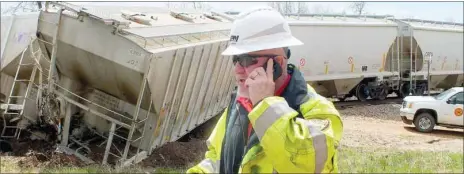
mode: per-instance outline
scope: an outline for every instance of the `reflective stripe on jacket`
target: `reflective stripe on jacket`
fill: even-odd
[[[317,94],[311,86],[307,84],[299,71],[295,69],[293,65],[288,65],[289,73],[292,77],[282,96],[267,97],[257,104],[248,115],[248,119],[252,124],[256,141],[250,140],[240,164],[239,173],[298,173],[302,172],[307,173],[338,173],[337,160],[337,148],[342,135],[343,125],[338,112],[330,101],[323,97]],[[208,150],[205,155],[205,159],[195,166],[189,169],[186,173],[220,173],[221,156],[235,154],[229,150],[222,152],[225,138],[230,111],[235,102],[233,97],[230,105],[221,116],[207,141]],[[322,120],[325,120],[326,125]]]

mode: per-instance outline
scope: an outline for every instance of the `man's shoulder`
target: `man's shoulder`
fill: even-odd
[[[326,100],[328,99],[322,96],[318,93],[317,92],[311,85],[307,84],[306,87],[307,85],[307,94],[309,98],[309,100],[314,99],[322,100]]]
[[[327,98],[323,96],[318,93],[317,92],[311,85],[307,84],[307,96],[308,96],[305,102],[309,103],[312,105],[317,103],[317,106],[328,105],[328,107],[333,108],[334,108],[334,106],[332,102]]]

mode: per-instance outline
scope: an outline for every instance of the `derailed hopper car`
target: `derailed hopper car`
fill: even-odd
[[[37,101],[40,113],[48,113],[48,115],[33,115],[27,116],[32,123],[45,118],[58,129],[61,150],[73,152],[87,161],[92,161],[84,155],[91,153],[90,143],[98,136],[106,139],[101,145],[107,144],[103,157],[103,164],[113,158],[123,165],[139,161],[151,153],[153,149],[171,141],[175,141],[210,118],[220,113],[226,106],[235,85],[232,76],[232,67],[231,59],[220,55],[227,45],[230,23],[225,15],[214,16],[197,12],[175,12],[160,8],[126,7],[82,7],[64,3],[54,3],[56,7],[49,7],[41,12],[38,27],[38,36],[34,45],[40,46],[41,54],[37,56],[50,62],[52,68],[41,66],[39,78],[33,80],[43,83],[38,89],[41,100]],[[8,75],[15,76],[15,71],[5,71]],[[56,108],[46,110],[45,104]],[[21,105],[17,103],[6,103],[10,106]],[[70,151],[76,144],[78,149]],[[97,135],[89,139],[85,137],[92,135]]]
[[[6,65],[18,64],[10,61],[16,60],[20,57],[22,52],[27,48],[30,43],[30,35],[35,35],[37,28],[37,24],[39,13],[26,13],[28,14],[1,15],[1,37],[0,35],[1,42],[1,52],[0,69],[1,75],[0,100],[1,102],[5,102],[6,98],[9,94],[13,78],[4,73]],[[12,69],[9,70],[15,70],[15,66],[8,66]],[[30,50],[26,50],[29,52],[24,56],[30,56]],[[19,89],[24,89],[24,86]]]

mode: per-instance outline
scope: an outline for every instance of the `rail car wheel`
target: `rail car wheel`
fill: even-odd
[[[381,100],[385,100],[387,97],[389,92],[388,91],[388,87],[385,85],[381,85],[381,91],[378,96],[378,99]]]
[[[424,93],[427,89],[428,88],[424,85],[419,85],[421,86],[417,86],[415,91],[415,95],[419,95],[420,96],[424,95]]]
[[[362,83],[360,85],[359,83],[356,89],[356,97],[357,97],[359,101],[367,101],[367,99],[369,95],[370,92],[368,86],[366,84]]]
[[[399,92],[398,94],[400,98],[403,98],[409,95],[409,85],[410,87],[409,83],[402,83],[398,92]]]

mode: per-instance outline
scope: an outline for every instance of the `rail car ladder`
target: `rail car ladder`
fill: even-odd
[[[3,116],[3,128],[0,137],[9,138],[19,138],[20,132],[21,131],[16,122],[22,119],[24,111],[24,105],[26,104],[26,100],[31,98],[27,98],[34,82],[37,70],[39,69],[40,73],[40,83],[42,83],[43,70],[40,66],[40,59],[42,55],[40,47],[37,51],[33,51],[33,39],[31,39],[29,45],[23,52],[18,65],[14,79],[12,87],[10,91],[10,95],[8,96],[7,103],[2,105],[2,109],[4,109]],[[56,28],[53,34],[52,43],[47,42],[39,38],[35,38],[41,42],[52,45],[52,52],[50,64],[50,68],[48,78],[49,87],[52,87],[53,81],[51,83],[50,80],[53,76],[52,67],[54,70],[55,66],[57,47],[57,40],[61,18],[62,13],[63,9],[59,7],[57,14],[57,18],[56,22],[52,22],[41,20],[39,17],[39,20],[52,24]],[[13,96],[13,93],[18,82],[27,82],[28,84],[26,91],[23,96]],[[30,66],[34,65],[31,75],[29,79],[19,79],[20,69],[25,66]],[[31,50],[32,56],[34,63],[27,64],[23,64],[24,55],[28,48]],[[14,129],[14,135],[5,135],[7,129]],[[23,99],[23,102],[19,103],[13,103],[12,98]],[[13,118],[8,121],[14,125],[8,125],[6,117],[10,114]],[[39,86],[39,91],[36,97],[40,97],[41,91],[42,86]],[[37,53],[39,53],[39,59],[36,58]]]
[[[57,12],[56,13],[56,21],[54,22],[43,20],[39,18],[39,20],[44,22],[47,23],[52,24],[55,28],[54,32],[52,36],[52,43],[39,39],[38,40],[46,44],[48,44],[52,46],[52,50],[50,60],[50,65],[47,82],[48,82],[49,86],[48,85],[50,92],[53,92],[54,85],[54,74],[56,70],[56,63],[57,45],[58,35],[60,27],[61,18],[64,8],[61,7],[60,4],[57,4],[53,3],[54,5],[58,5],[59,7]]]
[[[4,138],[19,138],[21,130],[18,126],[18,121],[22,118],[24,111],[25,106],[27,99],[32,100],[35,100],[28,97],[30,92],[33,84],[35,80],[35,77],[40,65],[40,55],[38,60],[36,57],[37,53],[40,53],[40,49],[36,51],[33,48],[33,41],[32,36],[29,44],[22,53],[21,57],[18,64],[13,82],[6,104],[2,105],[3,110],[4,108],[3,117],[3,128],[0,136]],[[28,84],[25,93],[22,95],[14,95],[15,88],[20,82],[25,82]],[[20,79],[20,72],[23,67],[27,67],[29,66],[33,66],[29,79]],[[23,63],[25,58],[24,57],[29,48],[33,62],[34,63]],[[14,129],[14,135],[6,135],[6,129]],[[14,102],[14,99],[18,100],[23,102],[17,102],[19,101]],[[9,121],[6,120],[9,115]],[[10,125],[7,123],[10,122]]]

